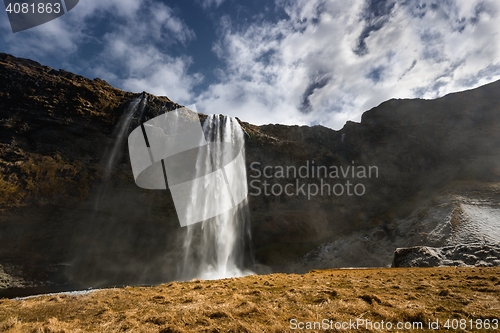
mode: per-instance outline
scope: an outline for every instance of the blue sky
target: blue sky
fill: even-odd
[[[0,51],[34,60],[57,69],[64,69],[91,78],[99,77],[124,90],[138,92],[144,91],[165,96],[183,105],[196,104],[199,112],[228,114],[252,123],[319,124],[339,130],[347,120],[358,121],[363,112],[390,98],[435,98],[451,92],[468,89],[500,79],[500,4],[493,0],[355,0],[351,1],[329,0],[245,0],[182,0],[176,1],[154,0],[81,0],[77,7],[62,17],[35,28],[14,34],[10,29],[5,11],[0,21]]]

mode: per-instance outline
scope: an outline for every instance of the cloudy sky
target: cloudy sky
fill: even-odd
[[[146,91],[158,95],[164,95],[183,105],[195,104],[200,112],[229,114],[255,124],[273,123],[322,125],[338,129],[348,120],[358,121],[363,112],[390,98],[435,98],[451,92],[468,89],[500,79],[500,4],[493,0],[354,0],[350,1],[332,0],[192,0],[82,0],[74,9],[60,18],[35,28],[13,34],[4,11],[0,20],[0,51],[34,60],[57,69],[64,69],[91,78],[98,77],[121,89],[136,92]]]

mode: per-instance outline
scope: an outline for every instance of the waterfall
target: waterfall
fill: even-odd
[[[126,135],[134,117],[140,119],[147,103],[147,98],[143,93],[129,102],[115,129],[114,134],[115,140],[113,146],[109,147],[104,154],[102,164],[104,167],[104,174],[103,181],[100,186],[95,197],[93,206],[94,214],[93,219],[96,219],[95,213],[96,215],[101,207],[101,202],[109,184],[111,173],[123,149],[124,142],[126,138]]]
[[[248,203],[246,198],[238,204],[233,197],[232,193],[248,193],[247,184],[246,169],[244,159],[244,133],[237,120],[228,116],[216,115],[208,115],[204,123],[203,131],[207,145],[205,150],[199,150],[196,162],[196,179],[202,179],[203,188],[211,187],[218,190],[208,196],[197,188],[201,183],[195,183],[191,192],[191,200],[187,206],[187,216],[206,216],[209,210],[224,211],[223,213],[202,222],[188,225],[183,244],[184,255],[180,279],[184,280],[193,278],[208,279],[216,279],[248,275],[253,273],[243,269],[245,241],[249,234],[247,232],[249,217]],[[212,170],[222,170],[217,177],[205,177]],[[233,159],[237,161],[233,168],[223,168]]]
[[[247,198],[248,193],[244,147],[245,143],[244,133],[237,119],[221,115],[210,115],[206,117],[201,127],[199,114],[183,107],[173,111],[167,112],[145,122],[129,134],[129,152],[134,179],[139,187],[146,189],[169,189],[181,228],[182,242],[177,249],[181,252],[177,258],[177,279],[184,280],[195,278],[212,279],[247,275],[253,273],[243,269],[245,262],[245,250],[250,249],[249,214]]]
[[[109,152],[105,154],[106,160],[104,164],[105,168],[105,179],[108,179],[114,166],[115,166],[117,158],[119,154],[123,149],[124,140],[135,114],[138,114],[139,120],[144,110],[147,102],[147,98],[143,93],[141,95],[132,100],[128,105],[117,126],[117,130],[116,137],[114,144]]]
[[[135,122],[140,122],[147,103],[147,97],[144,93],[127,102],[112,133],[113,142],[105,150],[101,160],[103,171],[103,178],[88,202],[89,208],[88,215],[83,215],[85,223],[80,223],[74,237],[73,260],[66,273],[73,281],[86,286],[105,286],[109,283],[116,283],[117,279],[132,275],[133,269],[132,265],[127,266],[128,257],[124,261],[120,255],[130,247],[129,239],[130,222],[124,223],[130,215],[130,211],[120,207],[120,203],[124,206],[132,204],[126,202],[131,199],[123,194],[116,191],[116,185],[120,186],[120,180],[114,177],[114,171],[124,151],[126,138],[130,128]]]

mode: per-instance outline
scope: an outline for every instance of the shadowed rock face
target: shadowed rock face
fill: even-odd
[[[33,272],[45,270],[53,271],[53,263],[71,268],[68,276],[92,284],[111,282],[121,283],[125,280],[139,281],[159,255],[164,256],[167,244],[172,245],[176,238],[172,226],[178,225],[173,205],[166,191],[145,191],[135,186],[127,156],[124,142],[109,180],[105,182],[105,162],[117,134],[116,124],[120,121],[129,101],[138,95],[121,91],[98,79],[91,80],[63,71],[57,71],[32,61],[0,54],[0,161],[0,262],[9,263],[9,272],[17,271],[28,280],[49,274]],[[157,115],[161,105],[170,110],[179,106],[166,98],[155,98],[149,105],[143,119]],[[133,119],[132,126],[136,127],[140,119]],[[154,280],[164,273],[151,274]]]
[[[377,166],[378,177],[364,178],[348,176],[328,180],[334,183],[364,184],[365,195],[315,195],[309,199],[303,195],[250,195],[252,240],[251,249],[257,262],[278,270],[290,270],[295,260],[322,244],[337,244],[346,240],[337,254],[343,260],[334,260],[323,253],[309,258],[312,264],[353,266],[366,265],[366,259],[374,265],[388,265],[400,239],[404,245],[444,245],[452,233],[427,238],[441,219],[455,228],[458,215],[439,209],[467,203],[467,197],[481,198],[482,192],[487,193],[489,207],[497,208],[500,173],[500,116],[499,81],[477,89],[449,95],[436,100],[390,100],[364,113],[361,123],[348,122],[339,132],[320,126],[307,127],[275,125],[255,126],[241,121],[247,136],[246,155],[249,184],[253,194],[265,179],[271,184],[296,184],[297,177],[257,177],[266,166],[299,168],[307,164],[328,167]],[[109,179],[104,174],[104,160],[117,135],[116,128],[130,100],[139,95],[121,91],[98,79],[91,80],[63,71],[57,71],[32,61],[0,53],[0,263],[36,267],[65,263],[65,278],[87,285],[151,283],[175,278],[182,236],[185,230],[180,228],[169,191],[142,190],[134,184],[125,142]],[[145,94],[149,100],[143,115],[134,117],[129,131],[147,119],[178,106],[167,98]],[[322,179],[317,177],[299,178],[300,184],[320,186]],[[375,251],[383,244],[383,260],[373,262],[367,254]],[[473,184],[474,190],[456,190],[462,183]],[[465,207],[464,214],[471,217],[475,211]],[[315,260],[322,257],[322,264]]]
[[[306,258],[307,264],[298,266],[308,269],[323,267],[356,266],[390,266],[395,247],[419,245],[443,246],[449,244],[458,226],[474,223],[475,218],[461,214],[464,205],[482,203],[495,209],[500,208],[499,187],[500,167],[500,101],[498,97],[499,81],[477,89],[448,95],[436,100],[389,100],[363,114],[361,123],[348,122],[339,132],[320,127],[306,127],[271,125],[259,127],[260,133],[271,137],[266,143],[254,144],[250,139],[247,145],[247,161],[260,160],[270,164],[303,164],[305,160],[315,160],[316,164],[335,165],[350,165],[354,160],[357,165],[378,166],[379,178],[352,180],[366,185],[366,194],[360,197],[343,195],[339,197],[318,196],[309,201],[301,197],[253,197],[252,207],[254,230],[265,239],[265,253],[269,254],[268,248],[276,248],[279,242],[290,242],[293,251],[280,251],[296,254],[307,247],[306,242],[321,242],[321,236],[329,239],[322,245],[331,251],[325,254],[319,247]],[[473,241],[483,240],[478,236]],[[253,239],[257,244],[261,239]]]

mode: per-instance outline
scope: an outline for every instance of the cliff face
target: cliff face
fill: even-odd
[[[168,219],[168,214],[175,215],[173,203],[164,197],[168,194],[155,191],[143,191],[135,186],[127,156],[123,154],[127,149],[123,141],[113,162],[111,175],[106,174],[107,158],[116,141],[117,127],[131,99],[138,96],[113,88],[100,79],[91,80],[63,71],[57,71],[32,61],[0,53],[0,165],[0,263],[4,263],[4,270],[22,275],[28,280],[45,280],[49,275],[64,280],[78,275],[82,281],[120,280],[119,276],[125,276],[124,280],[138,281],[142,271],[151,266],[151,258],[143,259],[145,244],[151,253],[165,254],[165,243],[175,236],[169,228],[178,222]],[[179,106],[166,98],[156,98],[149,105],[144,117],[155,117],[161,105],[170,110]],[[131,126],[136,126],[140,119],[133,119]],[[123,266],[123,275],[119,271],[118,266]],[[135,262],[145,262],[143,267]],[[68,266],[75,270],[68,273]],[[155,214],[156,209],[163,214]]]
[[[442,246],[453,238],[454,230],[476,219],[463,205],[480,203],[486,208],[497,209],[500,174],[500,114],[499,81],[476,89],[449,95],[436,100],[390,100],[364,114],[361,123],[348,122],[339,132],[323,127],[269,125],[257,126],[241,122],[248,136],[246,145],[252,239],[251,246],[257,262],[278,270],[289,270],[297,259],[312,250],[297,270],[312,266],[365,265],[388,265],[392,259],[387,256],[397,247],[416,245]],[[54,70],[31,61],[0,54],[0,243],[0,263],[22,267],[28,280],[39,268],[63,263],[65,277],[83,284],[151,283],[174,278],[183,230],[179,226],[169,191],[144,191],[134,184],[125,141],[121,144],[109,174],[105,170],[111,150],[116,143],[117,126],[134,94],[116,90],[100,79],[90,80],[67,72]],[[169,110],[179,106],[166,98],[147,95],[148,102],[142,115],[134,115],[129,130],[160,113],[161,106]],[[442,230],[441,236],[432,236],[436,228]]]
[[[451,242],[483,240],[484,233],[477,233],[468,240],[458,236],[460,230],[484,228],[466,226],[477,222],[481,214],[462,213],[470,205],[479,209],[493,209],[488,213],[492,221],[499,215],[500,143],[500,99],[498,95],[500,81],[476,89],[448,95],[436,100],[390,100],[364,113],[360,123],[348,122],[339,132],[320,127],[306,127],[270,125],[258,127],[259,134],[269,136],[258,145],[249,140],[247,157],[249,161],[262,161],[262,165],[303,165],[314,160],[316,165],[339,166],[352,166],[378,167],[378,177],[364,178],[347,176],[334,181],[344,184],[348,179],[354,184],[363,184],[366,189],[365,195],[315,196],[308,200],[303,196],[261,196],[252,198],[252,220],[256,234],[261,235],[263,253],[269,254],[278,247],[275,255],[270,256],[269,261],[278,258],[284,253],[295,255],[325,238],[326,242],[303,259],[298,269],[347,266],[389,266],[395,247],[422,245],[443,246]],[[487,237],[491,241],[500,241],[500,226],[496,224],[490,227],[493,232]],[[294,179],[272,179],[283,184],[294,182]],[[320,183],[320,178],[300,180],[307,183]],[[278,244],[290,243],[286,251],[280,251]]]

